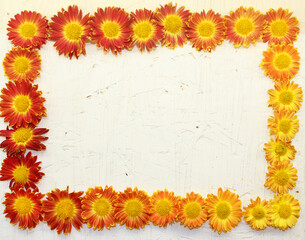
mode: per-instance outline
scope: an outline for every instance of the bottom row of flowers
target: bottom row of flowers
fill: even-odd
[[[242,210],[239,196],[229,190],[218,189],[218,195],[208,194],[206,199],[199,194],[192,192],[187,194],[185,198],[175,196],[173,192],[157,190],[150,198],[145,191],[129,187],[123,192],[117,192],[107,185],[104,189],[101,187],[89,188],[82,198],[83,192],[69,192],[69,187],[65,190],[56,189],[46,194],[46,200],[41,199],[45,196],[37,191],[15,187],[11,193],[6,193],[4,203],[6,217],[11,219],[11,224],[19,224],[19,228],[34,228],[41,221],[46,221],[52,230],[56,229],[58,234],[62,233],[67,234],[71,233],[72,226],[79,231],[84,222],[90,227],[100,230],[113,227],[118,223],[125,224],[128,229],[137,229],[145,227],[150,222],[157,226],[164,227],[177,221],[191,229],[199,227],[208,219],[211,228],[219,233],[228,231],[237,226],[243,216],[251,228],[261,230],[269,226],[285,230],[295,225],[299,216],[300,208],[299,201],[289,194],[277,196],[270,200],[262,200],[258,197]]]

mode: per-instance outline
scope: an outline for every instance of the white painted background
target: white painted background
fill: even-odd
[[[267,120],[272,111],[267,105],[268,96],[267,90],[273,87],[272,80],[264,76],[259,66],[267,45],[261,42],[254,47],[236,49],[226,41],[212,53],[197,52],[188,44],[173,51],[164,47],[150,53],[141,53],[135,48],[131,51],[123,51],[122,55],[105,54],[94,45],[86,44],[87,56],[71,60],[57,54],[49,41],[41,50],[42,62],[41,77],[35,80],[46,99],[48,117],[42,120],[38,127],[50,128],[47,151],[37,153],[46,176],[39,183],[40,191],[45,193],[56,187],[63,189],[70,184],[70,189],[78,191],[99,185],[113,185],[116,190],[122,191],[128,186],[137,186],[151,194],[156,190],[167,188],[182,196],[191,191],[199,192],[205,197],[208,192],[216,194],[218,187],[228,188],[240,195],[243,205],[248,205],[250,197],[272,198],[273,194],[264,187],[267,164],[264,158],[263,146],[269,139]],[[95,231],[84,226],[80,233],[73,229],[71,236],[59,236],[44,223],[39,224],[35,230],[21,230],[9,224],[9,220],[0,215],[0,237],[7,240],[16,239],[134,239],[266,239],[305,239],[305,198],[304,169],[305,111],[303,106],[298,113],[300,121],[300,130],[293,142],[298,152],[293,163],[298,170],[299,179],[296,187],[291,193],[300,200],[302,207],[300,220],[294,228],[284,232],[270,228],[261,232],[253,231],[244,221],[230,233],[219,235],[213,232],[207,222],[199,229],[190,231],[177,223],[165,229],[150,225],[141,230],[126,230],[124,225],[109,230]],[[12,47],[6,36],[6,25],[9,19],[24,9],[38,11],[49,18],[63,7],[76,2],[85,13],[93,13],[97,8],[111,5],[123,7],[129,12],[144,7],[154,10],[158,5],[168,3],[164,0],[152,1],[67,1],[1,0],[0,7],[0,61]],[[280,1],[225,1],[175,0],[192,11],[212,8],[224,15],[242,5],[253,6],[265,13],[270,8],[289,7],[300,20],[301,33],[295,45],[300,51],[302,68],[294,80],[305,89],[304,74],[305,35],[304,30],[304,4],[302,0]],[[9,191],[8,182],[0,182],[0,201],[4,201],[4,193]],[[4,87],[7,79],[0,68],[0,88]],[[0,120],[0,126],[3,130],[7,126]],[[5,209],[1,203],[0,213]],[[0,158],[6,155],[1,151]]]

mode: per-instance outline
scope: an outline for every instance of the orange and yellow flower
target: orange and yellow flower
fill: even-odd
[[[44,44],[45,44],[48,37],[48,20],[39,13],[34,12],[30,11],[23,11],[19,14],[17,14],[9,21],[7,31],[8,29],[8,34],[7,34],[9,38],[15,46],[19,46],[23,48],[40,48]]]
[[[242,215],[243,215],[241,207],[241,201],[239,200],[239,196],[235,194],[228,190],[223,191],[221,187],[218,190],[218,196],[212,194],[208,194],[206,201],[206,206],[208,213],[209,223],[211,227],[214,231],[218,231],[218,233],[224,232],[231,231],[232,227],[236,227],[241,220]]]
[[[131,27],[133,32],[132,42],[131,43],[131,47],[135,46],[133,45],[137,45],[137,46],[141,52],[145,50],[145,48],[148,52],[154,48],[156,48],[156,44],[162,39],[163,34],[163,28],[160,26],[156,24],[156,19],[154,14],[152,11],[145,9],[141,9],[139,10],[135,10],[137,11],[131,13],[131,17],[132,21]]]
[[[137,189],[136,186],[133,191],[129,186],[125,191],[118,194],[118,197],[115,203],[115,217],[121,225],[125,224],[128,229],[134,229],[144,228],[149,222],[150,217],[152,210],[152,206],[149,197],[146,192]]]
[[[263,35],[263,40],[264,42],[268,42],[270,46],[274,44],[279,44],[283,43],[288,44],[292,44],[297,38],[298,33],[299,35],[300,29],[298,26],[299,22],[296,17],[290,17],[292,16],[292,12],[291,11],[290,13],[288,9],[285,10],[281,8],[280,8],[276,11],[273,9],[271,9],[267,12],[265,16],[265,20],[267,21],[267,26]]]
[[[297,73],[299,69],[300,63],[300,57],[297,49],[293,47],[290,43],[289,45],[273,45],[272,48],[268,48],[267,51],[264,51],[263,54],[265,58],[262,60],[261,67],[264,71],[266,76],[268,76],[274,80],[279,81],[289,80],[294,77]]]
[[[25,81],[17,82],[13,82],[11,81],[6,84],[6,88],[2,89],[0,97],[2,99],[0,103],[0,107],[1,117],[4,117],[4,122],[8,122],[10,126],[14,126],[18,127],[28,125],[26,124],[33,123],[36,127],[41,118],[46,116],[46,109],[44,106],[45,98],[41,97],[42,91],[37,91],[38,85],[33,85],[29,82]]]
[[[126,11],[120,8],[116,7],[107,7],[104,9],[98,8],[97,12],[95,13],[91,23],[92,27],[91,35],[91,39],[96,42],[97,47],[103,47],[105,52],[109,52],[109,48],[114,54],[121,53],[122,49],[127,48],[125,49],[130,49],[131,37],[132,33],[132,29],[130,25],[131,23],[131,19]]]
[[[275,140],[271,138],[270,142],[269,143],[265,143],[265,147],[264,149],[266,153],[265,157],[268,163],[272,165],[276,163],[277,162],[281,162],[293,160],[295,157],[296,151],[294,146],[290,144],[292,143],[290,142],[285,142],[278,139]]]
[[[201,195],[193,192],[189,193],[187,193],[186,198],[182,198],[181,201],[180,208],[178,214],[178,218],[182,224],[186,227],[187,226],[191,229],[200,227],[207,219],[207,213],[205,201]]]
[[[189,10],[185,10],[185,7],[183,6],[177,9],[177,5],[173,5],[170,1],[170,3],[160,7],[156,11],[156,20],[158,25],[163,27],[164,34],[162,40],[162,46],[165,45],[173,49],[178,46],[182,47],[185,42],[187,41],[186,32],[185,32],[187,27],[186,23],[188,20],[191,14]]]
[[[90,23],[89,25],[90,18],[89,13],[83,17],[82,10],[79,10],[77,6],[73,5],[68,7],[68,10],[62,9],[62,11],[52,17],[52,22],[50,22],[50,39],[55,41],[54,45],[59,53],[59,55],[63,54],[71,59],[74,55],[77,58],[82,54],[86,55],[85,45],[89,35],[90,31]]]
[[[170,192],[166,189],[163,191],[158,190],[158,191],[153,193],[151,197],[152,209],[152,213],[150,219],[151,222],[155,225],[162,227],[167,227],[167,224],[171,224],[176,220],[179,208],[179,197],[175,196],[174,192]]]
[[[87,223],[88,227],[93,227],[93,229],[103,230],[105,226],[108,229],[115,226],[116,222],[114,218],[114,203],[117,198],[117,193],[113,190],[112,186],[106,186],[104,190],[102,187],[89,188],[86,193],[82,200],[82,208],[83,210],[81,215],[85,223]]]
[[[272,117],[268,119],[268,126],[270,129],[270,134],[276,136],[274,137],[283,141],[291,141],[291,139],[295,136],[299,129],[299,121],[296,115],[295,116],[293,112],[282,111],[278,112],[279,111],[274,111],[274,116],[270,116]]]
[[[192,45],[196,50],[200,51],[202,50],[211,52],[212,48],[214,51],[216,46],[222,44],[225,37],[226,29],[224,20],[219,13],[216,13],[212,10],[210,10],[206,13],[204,10],[200,13],[193,13],[189,19],[187,23],[186,35],[188,39],[193,45]]]
[[[14,225],[19,223],[19,228],[26,229],[26,228],[31,229],[36,227],[38,223],[42,220],[42,215],[41,217],[42,212],[41,201],[44,195],[38,192],[34,191],[33,192],[29,189],[25,190],[21,188],[14,188],[11,193],[5,193],[5,200],[3,203],[5,206],[4,213],[6,218],[10,218],[10,223]]]
[[[42,210],[45,214],[43,220],[50,226],[53,231],[55,228],[58,234],[64,233],[65,234],[71,234],[72,226],[79,231],[82,227],[82,223],[81,212],[82,212],[81,205],[81,196],[84,192],[73,192],[69,193],[69,187],[65,190],[61,190],[57,189],[53,190],[47,194],[47,199],[42,202]]]
[[[262,39],[264,29],[266,24],[265,25],[264,15],[259,12],[261,11],[255,11],[254,7],[246,8],[240,6],[235,12],[231,11],[229,16],[225,16],[227,30],[226,37],[230,42],[233,42],[234,47],[240,47],[241,45],[245,47],[249,47],[251,43],[256,45],[256,41]]]
[[[41,69],[41,58],[37,51],[36,50],[32,50],[19,48],[14,48],[8,53],[7,53],[4,59],[3,64],[4,71],[9,80],[16,81],[21,81],[23,80],[28,81],[32,81],[36,79],[40,74],[39,70]]]
[[[15,153],[24,152],[26,149],[38,151],[47,149],[45,145],[40,142],[48,139],[49,138],[41,135],[44,134],[48,132],[49,130],[45,128],[36,128],[31,125],[30,125],[22,127],[13,129],[1,130],[0,132],[0,136],[6,137],[6,141],[5,139],[0,145],[0,147],[5,149],[6,152],[10,155]]]

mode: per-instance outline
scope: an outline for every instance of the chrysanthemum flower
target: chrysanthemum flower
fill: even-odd
[[[174,192],[170,192],[166,189],[163,191],[158,190],[158,191],[153,193],[151,197],[152,207],[152,213],[150,219],[153,224],[162,227],[167,227],[167,224],[171,224],[176,220],[178,211],[179,209],[179,197],[175,196]]]
[[[65,190],[61,190],[57,189],[53,190],[49,193],[47,193],[47,199],[42,202],[42,210],[45,214],[43,220],[50,226],[52,230],[56,229],[57,233],[60,234],[63,232],[65,234],[71,234],[72,226],[79,231],[82,227],[82,223],[81,212],[82,212],[81,205],[81,196],[84,192],[73,192],[69,193],[69,187]]]
[[[266,200],[261,200],[258,196],[255,200],[251,199],[250,198],[251,203],[246,207],[244,207],[244,216],[245,220],[250,227],[255,230],[261,230],[265,229],[269,224],[270,226],[270,219],[269,221],[270,216],[268,206],[269,208],[268,201]]]
[[[40,142],[48,139],[49,138],[41,135],[44,134],[48,132],[49,130],[45,128],[35,128],[31,125],[30,125],[22,127],[13,129],[1,130],[0,132],[0,136],[6,137],[6,141],[5,139],[0,145],[0,147],[5,149],[5,150],[9,155],[15,153],[23,152],[27,149],[38,151],[47,149],[45,145]]]
[[[51,18],[53,22],[50,22],[50,39],[55,41],[54,45],[59,53],[59,55],[63,54],[70,57],[70,60],[74,56],[77,58],[82,54],[86,55],[85,46],[86,41],[90,32],[90,26],[89,22],[90,18],[88,14],[83,17],[82,10],[79,10],[77,6],[73,5],[68,7],[68,11],[63,9]]]
[[[178,214],[178,218],[183,225],[189,227],[189,229],[197,228],[201,226],[207,219],[207,212],[205,202],[201,195],[193,192],[189,193],[188,192],[186,198],[182,198],[181,201],[180,208]]]
[[[280,228],[281,230],[285,230],[292,227],[296,224],[298,217],[299,219],[300,206],[299,201],[289,194],[285,194],[278,196],[274,195],[274,201],[272,198],[270,201],[270,214],[271,225],[275,228]]]
[[[87,223],[88,227],[93,227],[94,231],[96,229],[101,230],[105,227],[109,229],[117,224],[116,223],[114,217],[114,203],[117,198],[117,193],[113,190],[112,186],[106,186],[104,190],[102,187],[89,188],[86,193],[87,194],[83,197],[82,204],[82,208],[83,210],[81,215],[84,221]]]
[[[291,17],[292,13],[287,9],[285,10],[281,8],[280,8],[276,11],[273,9],[271,9],[267,12],[265,16],[265,20],[267,21],[267,26],[263,36],[263,41],[266,42],[268,41],[270,47],[273,44],[279,44],[283,43],[290,44],[297,39],[297,35],[299,34],[300,30],[299,26],[299,22],[296,17]]]
[[[249,47],[251,43],[256,44],[256,41],[262,39],[264,29],[266,25],[265,24],[264,15],[257,11],[253,7],[247,8],[240,6],[235,12],[231,11],[229,16],[225,16],[226,22],[227,31],[226,36],[229,41],[232,42],[235,47],[239,47],[242,45],[245,47]]]
[[[23,48],[31,48],[31,47],[40,49],[41,45],[45,44],[48,37],[48,20],[39,13],[34,12],[30,11],[23,11],[19,14],[17,14],[9,21],[7,31],[8,29],[8,34],[7,34],[9,38],[15,46],[19,46]]]
[[[121,53],[123,48],[129,49],[130,47],[131,38],[132,30],[130,26],[131,20],[128,14],[123,9],[116,7],[107,7],[104,9],[98,8],[97,12],[95,13],[91,23],[92,27],[91,35],[91,39],[96,42],[97,47],[103,47],[105,52],[108,52],[109,48],[114,54]]]
[[[4,121],[9,123],[9,126],[14,126],[18,127],[26,125],[30,123],[37,125],[42,117],[46,115],[46,109],[43,104],[45,102],[45,98],[41,97],[42,91],[37,91],[38,85],[33,85],[29,82],[25,81],[17,82],[13,82],[11,81],[6,84],[6,88],[2,89],[0,97],[2,99],[0,103],[0,107],[1,117],[4,117]]]
[[[280,111],[285,110],[289,111],[294,112],[298,111],[301,105],[303,95],[302,88],[297,84],[296,84],[292,81],[280,81],[279,83],[275,83],[275,89],[272,89],[268,90],[269,96],[270,94],[270,98],[268,102],[270,107],[271,106],[276,110]]]
[[[298,178],[297,173],[297,169],[293,167],[292,162],[291,164],[289,161],[277,162],[272,165],[273,166],[268,166],[268,172],[266,175],[266,181],[264,186],[276,193],[281,194],[288,193],[288,191],[292,189],[296,186],[296,182]]]
[[[238,195],[235,194],[228,190],[223,191],[221,187],[218,190],[218,196],[212,194],[208,194],[206,201],[206,205],[208,213],[209,223],[212,229],[215,231],[217,230],[219,234],[223,232],[231,231],[232,227],[236,227],[241,220],[242,215],[241,202]]]
[[[187,27],[186,23],[188,20],[191,14],[189,10],[185,10],[185,7],[183,6],[177,9],[177,5],[173,5],[170,1],[170,3],[160,7],[156,11],[156,16],[157,24],[164,28],[164,35],[162,41],[162,46],[165,45],[173,49],[179,45],[181,48],[187,40],[185,31]]]
[[[272,117],[268,119],[268,126],[270,129],[270,134],[283,141],[291,141],[291,139],[295,136],[299,129],[299,121],[296,115],[295,116],[293,112],[282,111],[278,112],[279,111],[274,111],[274,116],[270,116]]]
[[[19,48],[14,48],[9,52],[7,53],[4,59],[3,64],[4,71],[9,80],[16,81],[23,81],[21,80],[31,81],[35,80],[40,74],[39,70],[41,69],[41,58],[37,51],[36,50],[32,50]]]
[[[188,39],[193,45],[194,48],[199,51],[203,50],[211,52],[212,48],[214,51],[216,46],[222,44],[223,40],[224,40],[225,36],[226,29],[224,20],[219,13],[216,13],[212,10],[210,10],[206,13],[204,10],[200,13],[193,13],[189,19],[187,23],[188,27],[186,30],[186,35]]]
[[[279,81],[289,80],[294,77],[297,73],[299,69],[300,62],[300,57],[297,49],[292,46],[294,45],[273,45],[272,48],[268,48],[267,51],[262,52],[265,57],[260,65],[264,71],[266,76],[268,76],[274,80]]]
[[[36,227],[38,223],[42,220],[42,215],[41,217],[42,212],[41,201],[44,195],[38,192],[34,191],[33,192],[29,189],[25,190],[21,188],[16,188],[10,193],[5,193],[5,200],[3,203],[5,206],[4,213],[6,218],[10,218],[10,223],[14,225],[19,223],[19,228],[26,229],[26,228],[31,229]]]
[[[269,143],[265,143],[265,147],[264,149],[266,153],[265,157],[267,161],[269,164],[273,164],[277,162],[289,161],[294,159],[295,157],[296,151],[294,146],[290,144],[292,143],[290,142],[284,142],[278,139],[275,140],[271,138],[270,142]]]
[[[126,228],[130,229],[137,228],[135,229],[144,228],[148,223],[149,225],[149,220],[152,209],[150,199],[146,192],[137,189],[136,186],[133,191],[131,187],[127,187],[124,192],[119,193],[118,198],[115,203],[115,217],[121,225],[125,224]]]
[[[36,185],[45,174],[40,171],[41,167],[40,164],[42,163],[37,161],[37,156],[32,156],[30,151],[26,156],[23,154],[17,154],[9,156],[3,160],[2,167],[0,171],[0,176],[1,174],[0,180],[5,181],[10,180],[9,186],[11,189],[15,187],[28,189],[29,188],[36,189],[37,187]]]
[[[136,10],[135,13],[133,11],[131,14],[132,23],[131,26],[133,33],[132,41],[131,46],[137,45],[137,46],[141,52],[145,50],[145,48],[148,52],[152,49],[155,48],[157,43],[162,39],[163,34],[163,28],[160,26],[156,24],[156,20],[153,12],[149,10],[145,9],[139,9],[141,10]]]

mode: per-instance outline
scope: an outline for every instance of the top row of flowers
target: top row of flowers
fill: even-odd
[[[122,9],[117,7],[98,8],[92,17],[89,13],[83,17],[82,11],[76,6],[69,6],[67,10],[63,9],[51,18],[51,23],[39,13],[28,11],[24,11],[16,15],[9,21],[8,36],[14,45],[24,48],[39,48],[49,39],[55,41],[54,45],[61,55],[78,58],[82,54],[86,55],[85,44],[88,40],[96,43],[97,47],[102,47],[105,52],[111,51],[116,54],[124,49],[131,49],[136,45],[141,51],[154,49],[159,42],[173,49],[178,46],[182,46],[188,41],[199,51],[210,51],[226,39],[233,43],[235,47],[243,46],[247,47],[261,39],[270,45],[283,43],[290,44],[295,41],[300,30],[298,26],[299,22],[296,17],[292,17],[292,12],[279,8],[278,10],[270,9],[265,15],[251,7],[247,8],[241,7],[227,15],[223,17],[212,10],[193,13],[183,7],[177,8],[177,6],[171,3],[158,7],[155,12],[145,9],[140,9],[129,14]]]

